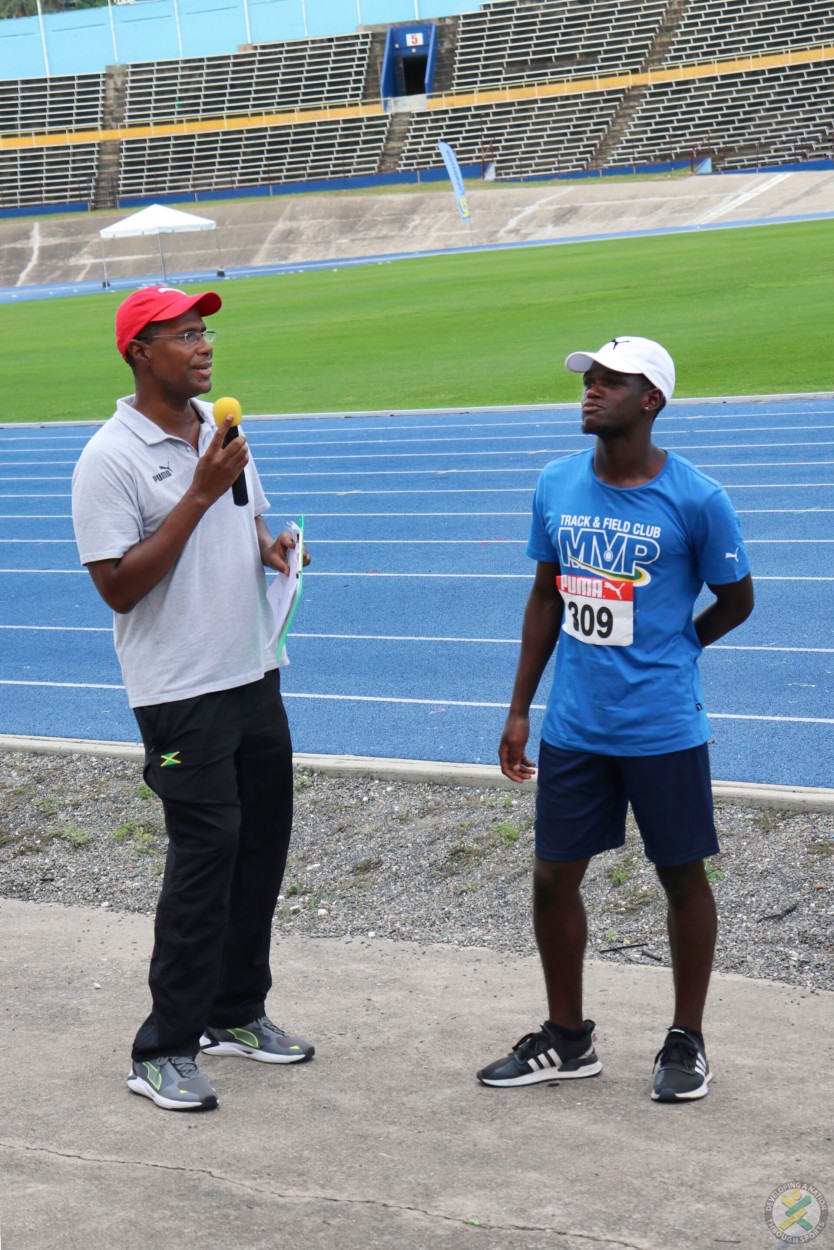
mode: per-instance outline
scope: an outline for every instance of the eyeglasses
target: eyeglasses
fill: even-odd
[[[188,330],[180,334],[171,335],[157,334],[150,337],[147,341],[151,342],[157,339],[162,339],[181,340],[190,346],[194,346],[202,340],[210,344],[214,343],[217,337],[217,331],[211,328],[207,328],[201,331],[194,329]]]

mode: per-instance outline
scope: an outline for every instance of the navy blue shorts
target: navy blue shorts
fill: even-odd
[[[714,822],[708,749],[706,744],[673,753],[635,757],[617,757],[561,750],[542,740],[540,745],[536,818],[536,857],[545,860],[571,863],[624,845],[627,807],[631,804],[648,859],[660,867],[671,867],[710,857],[719,852]]]

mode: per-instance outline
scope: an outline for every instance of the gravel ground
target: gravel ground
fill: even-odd
[[[346,938],[356,935],[484,947],[521,954],[534,953],[529,901],[533,840],[533,795],[502,790],[342,778],[297,771],[294,841],[275,922],[275,933]],[[164,864],[165,836],[160,804],[143,783],[139,763],[89,755],[60,756],[0,752],[0,896],[153,914]],[[718,970],[834,991],[834,813],[785,812],[721,803],[716,816],[723,853],[707,865],[718,903],[720,926],[716,965]],[[592,862],[586,881],[590,957],[609,961],[669,964],[662,895],[633,827],[624,848]]]

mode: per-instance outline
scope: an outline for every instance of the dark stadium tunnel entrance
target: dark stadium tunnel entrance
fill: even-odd
[[[388,27],[381,77],[381,94],[385,101],[421,95],[428,95],[432,92],[437,52],[437,29],[435,24],[430,22],[416,22],[409,25]]]
[[[397,77],[398,95],[403,96],[427,94],[426,79],[426,73],[428,61],[427,55],[417,55],[413,56],[397,58]]]

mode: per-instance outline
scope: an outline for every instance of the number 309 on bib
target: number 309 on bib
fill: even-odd
[[[633,586],[632,582],[586,575],[560,574],[557,578],[557,587],[563,599],[565,609],[562,627],[564,632],[586,644],[608,646],[627,646],[633,643]]]

